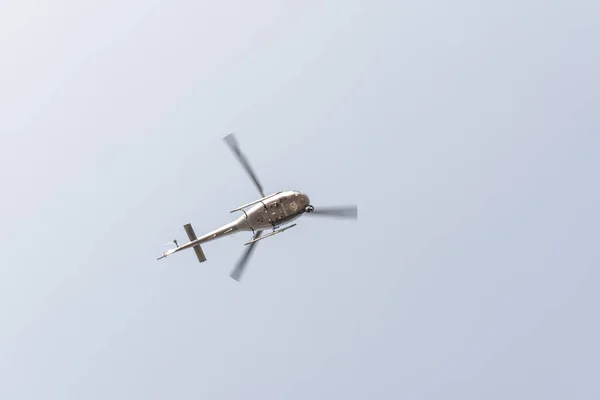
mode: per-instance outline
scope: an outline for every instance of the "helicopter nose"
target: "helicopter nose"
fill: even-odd
[[[303,204],[306,205],[310,205],[310,199],[305,193],[301,193],[300,195],[303,201]]]
[[[302,193],[302,198],[305,212],[309,212],[310,213],[315,208],[311,206],[310,199],[306,194]]]

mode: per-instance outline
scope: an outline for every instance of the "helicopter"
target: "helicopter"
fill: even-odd
[[[199,237],[197,237],[190,223],[184,225],[184,229],[189,239],[187,243],[180,246],[176,240],[171,241],[177,246],[165,252],[156,260],[165,258],[175,253],[192,248],[199,262],[203,264],[207,259],[201,246],[207,242],[244,231],[252,232],[252,239],[245,243],[246,249],[229,275],[235,280],[239,281],[257,242],[269,237],[282,233],[294,227],[296,223],[290,224],[304,215],[341,218],[348,219],[358,219],[358,209],[356,205],[346,206],[315,208],[311,203],[307,194],[297,190],[285,190],[266,195],[261,184],[246,157],[241,150],[234,133],[230,133],[223,138],[225,142],[241,164],[253,182],[261,196],[259,199],[234,209],[229,213],[241,212],[240,216],[235,220]],[[270,229],[270,233],[262,234]]]

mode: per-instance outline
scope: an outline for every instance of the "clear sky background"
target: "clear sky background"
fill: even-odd
[[[600,399],[599,238],[600,9],[597,1],[548,2],[544,1],[241,1],[2,1],[0,14],[0,399],[461,399]],[[260,242],[240,284],[228,277],[250,234],[241,234],[203,246],[209,262],[199,265],[192,251],[156,261],[169,239],[185,240],[184,224],[191,222],[199,235],[230,221],[229,210],[258,198],[256,190],[221,138],[234,131],[268,192],[294,188],[307,193],[315,206],[357,203],[360,209],[358,222],[302,218],[296,228]]]

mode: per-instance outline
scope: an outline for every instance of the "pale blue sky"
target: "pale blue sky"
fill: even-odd
[[[293,2],[110,1],[34,0],[0,4],[0,183],[0,398],[5,399],[461,399],[596,399],[600,397],[599,251],[600,192],[598,188],[600,32],[598,1],[546,2],[529,0],[494,2],[313,1]],[[261,242],[240,284],[228,277],[249,236],[242,234],[205,245],[208,262],[199,265],[192,251],[156,261],[169,239],[185,239],[184,224],[191,221],[198,235],[231,220],[230,209],[256,199],[256,191],[221,139],[233,130],[268,192],[289,189],[305,190],[315,206],[358,203],[359,222],[300,219],[297,227]]]

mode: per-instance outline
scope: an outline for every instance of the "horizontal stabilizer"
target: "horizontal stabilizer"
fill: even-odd
[[[190,241],[193,241],[197,239],[196,235],[191,225],[191,224],[187,223],[189,224],[184,225],[184,228],[188,237]]]
[[[206,261],[207,260],[202,249],[200,245],[196,245],[194,246],[193,247],[194,251],[198,259],[201,263]]]
[[[192,247],[200,263],[204,262],[207,260],[203,251],[200,245],[199,244]],[[195,233],[190,223],[187,224],[183,226],[187,234],[190,241],[194,241],[198,239],[197,238]]]

